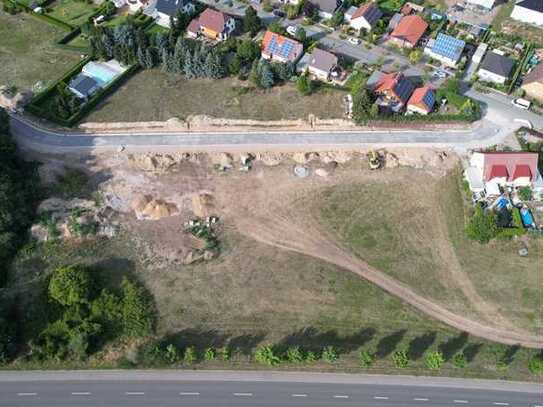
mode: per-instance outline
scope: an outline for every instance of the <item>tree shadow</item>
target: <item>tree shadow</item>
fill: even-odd
[[[250,355],[252,351],[267,335],[263,332],[256,334],[245,334],[235,337],[231,338],[228,345],[231,349],[239,353],[246,355]]]
[[[438,347],[439,351],[442,352],[445,361],[448,361],[467,344],[469,337],[469,333],[463,332],[457,336],[450,338],[445,342],[441,343]]]
[[[384,358],[391,354],[395,350],[398,345],[403,339],[407,331],[406,329],[402,329],[395,332],[387,336],[382,338],[377,345],[375,355],[379,358]]]
[[[321,350],[323,346],[334,346],[341,353],[347,353],[364,345],[373,339],[376,333],[375,328],[364,328],[357,332],[351,335],[341,336],[335,330],[321,331],[313,327],[308,327],[302,329],[283,338],[278,344],[279,350],[294,345],[298,345],[303,347],[308,350],[317,351]]]
[[[472,362],[483,346],[483,344],[481,343],[477,343],[475,344],[470,344],[465,347],[463,351],[463,353],[465,357],[467,362]]]
[[[413,360],[417,360],[421,358],[429,347],[435,342],[437,335],[438,334],[434,331],[428,332],[411,340],[410,344],[409,342],[408,353],[409,357]]]

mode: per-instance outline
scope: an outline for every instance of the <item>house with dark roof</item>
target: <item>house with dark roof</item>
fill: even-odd
[[[426,115],[432,112],[435,106],[436,100],[436,95],[435,91],[433,87],[429,85],[425,85],[425,86],[415,89],[413,93],[409,99],[407,103],[407,112],[412,114],[414,113],[424,115]]]
[[[199,15],[199,17],[192,20],[187,29],[187,33],[189,37],[196,38],[202,36],[208,39],[219,41],[225,41],[233,33],[236,27],[235,20],[234,18],[222,12],[208,8]]]
[[[336,11],[340,9],[343,3],[343,0],[310,0],[310,3],[314,5],[318,12],[319,17],[323,19],[331,19]]]
[[[68,84],[68,89],[79,98],[86,100],[99,90],[101,87],[97,80],[89,76],[83,74],[79,74]]]
[[[339,73],[338,66],[338,57],[332,53],[316,48],[315,48],[309,57],[307,68],[310,74],[314,76],[318,79],[323,81],[327,81],[333,78],[334,76],[337,77]]]
[[[511,18],[525,23],[543,26],[543,1],[539,0],[519,0],[515,5],[511,14]]]
[[[409,16],[404,16],[394,30],[390,34],[388,41],[402,48],[412,48],[416,46],[421,39],[428,27],[428,25],[419,15],[407,15]]]
[[[509,79],[515,63],[515,61],[503,55],[501,55],[495,52],[488,52],[485,56],[477,73],[477,74],[482,81],[490,82],[498,84],[504,84]]]
[[[261,44],[261,56],[265,59],[283,63],[294,63],[303,55],[303,45],[299,42],[270,31],[266,31]]]
[[[180,12],[188,14],[191,14],[195,12],[195,5],[188,0],[157,0],[154,6],[154,10],[152,14],[155,18],[157,24],[166,28],[169,28],[170,26],[171,17],[175,17],[179,11]]]
[[[376,71],[377,73],[368,79],[366,86],[370,88],[370,89],[377,98],[377,103],[381,110],[387,110],[397,113],[402,111],[406,105],[414,90],[414,85],[401,73],[384,73]]]
[[[454,37],[441,33],[439,33],[434,41],[434,39],[429,40],[425,48],[424,53],[450,67],[456,67],[462,55],[465,46],[465,42]]]
[[[527,97],[535,99],[539,101],[543,101],[543,64],[540,64],[535,67],[524,77],[521,88],[523,89]]]
[[[381,18],[383,14],[376,4],[377,3],[372,2],[368,2],[355,9],[354,13],[350,16],[349,21],[350,26],[357,30],[363,29],[367,31],[371,30]]]
[[[486,194],[495,195],[499,194],[500,188],[509,187],[515,188],[530,187],[535,193],[539,194],[543,192],[543,180],[538,169],[538,153],[524,152],[477,152],[472,154],[470,159],[468,168],[464,171],[464,176],[467,181],[472,192],[486,192]]]

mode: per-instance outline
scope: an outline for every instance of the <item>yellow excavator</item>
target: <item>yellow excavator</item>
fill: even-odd
[[[372,150],[370,150],[367,155],[370,170],[376,170],[380,168],[381,166],[381,159],[379,155],[376,151]]]

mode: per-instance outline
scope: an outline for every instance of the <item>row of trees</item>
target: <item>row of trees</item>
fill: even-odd
[[[152,302],[145,291],[129,279],[124,278],[117,293],[102,287],[88,268],[76,265],[56,269],[51,276],[47,289],[47,296],[51,314],[55,316],[49,321],[36,340],[31,344],[32,356],[41,360],[83,360],[110,340],[123,336],[132,338],[148,336],[153,333],[155,315]]]

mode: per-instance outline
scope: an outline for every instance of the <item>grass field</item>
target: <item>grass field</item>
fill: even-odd
[[[190,115],[207,115],[220,118],[275,120],[284,119],[306,118],[312,113],[322,118],[341,118],[344,111],[342,99],[343,93],[335,90],[323,89],[308,97],[301,96],[292,84],[273,88],[269,91],[248,89],[231,78],[220,80],[185,80],[178,77],[173,77],[156,70],[140,72],[117,90],[114,94],[102,103],[85,120],[90,122],[127,121],[141,121],[166,120],[172,117],[185,118]]]
[[[42,81],[46,84],[51,81],[58,79],[62,74],[79,60],[79,54],[59,49],[54,46],[54,40],[65,34],[62,30],[22,13],[15,16],[8,15],[0,9],[0,85],[12,85],[21,88],[29,88],[37,82]]]
[[[96,11],[96,7],[91,3],[87,3],[86,1],[68,0],[58,0],[49,7],[53,10],[49,13],[49,15],[73,26],[78,26],[84,23]]]

